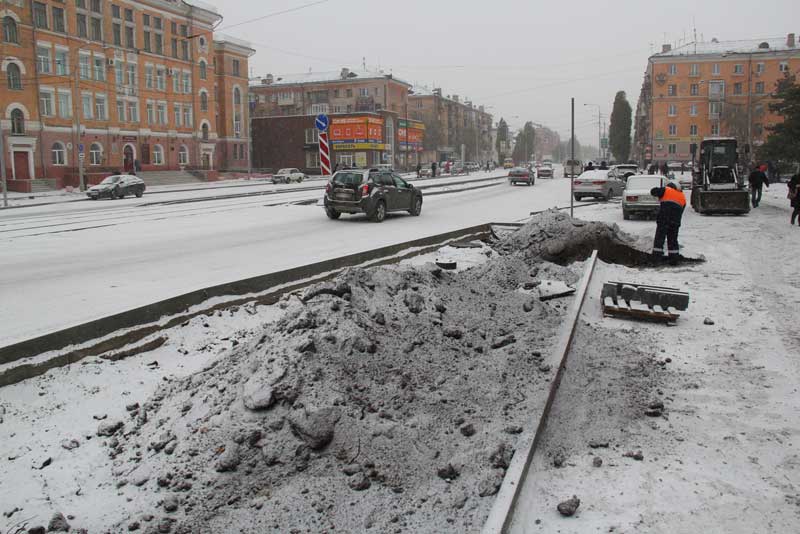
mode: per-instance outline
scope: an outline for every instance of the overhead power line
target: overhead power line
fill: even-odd
[[[291,8],[271,13],[229,25],[218,28],[215,31],[220,31],[263,20],[285,14],[302,10],[311,7],[329,2],[331,0],[320,0],[313,2],[292,8]]]

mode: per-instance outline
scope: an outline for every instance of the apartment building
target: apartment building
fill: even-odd
[[[3,30],[0,42],[0,63],[7,82],[0,86],[2,144],[9,190],[28,191],[44,182],[51,187],[78,186],[81,159],[87,183],[95,183],[113,171],[196,171],[213,180],[219,170],[247,168],[248,112],[243,93],[247,87],[248,58],[255,52],[245,43],[229,38],[214,38],[213,27],[223,19],[214,8],[179,0],[4,0],[0,5]]]
[[[417,85],[409,97],[409,117],[424,124],[426,133],[421,158],[423,163],[461,158],[461,146],[464,145],[467,160],[482,162],[495,159],[492,130],[493,126],[492,115],[486,112],[484,106],[477,106],[467,99],[462,101],[459,95],[443,96],[441,88],[431,89]]]
[[[760,40],[718,41],[691,43],[674,49],[669,45],[664,45],[662,52],[650,57],[636,117],[636,145],[640,159],[648,161],[691,161],[690,147],[708,136],[731,136],[737,138],[743,150],[753,148],[763,143],[768,133],[766,129],[782,119],[770,111],[769,106],[776,83],[786,75],[800,73],[800,51],[793,33],[784,38]]]

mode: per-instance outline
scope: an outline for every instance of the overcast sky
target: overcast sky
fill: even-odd
[[[227,29],[238,22],[309,4],[315,0],[204,0],[217,6],[224,18],[219,31],[250,41],[257,52],[250,62],[252,75],[338,70],[342,67],[360,68],[364,57],[368,68],[380,68],[410,82],[443,88],[444,94],[456,94],[488,107],[496,122],[502,116],[514,127],[519,127],[527,120],[543,123],[568,138],[570,97],[576,97],[576,135],[582,143],[597,144],[597,109],[583,104],[599,104],[607,123],[616,91],[625,90],[634,111],[649,55],[665,43],[691,42],[694,25],[699,38],[727,40],[786,36],[790,31],[800,35],[800,3],[796,0],[671,0],[667,3],[638,0],[588,1],[494,0],[490,1],[422,0],[329,0],[307,8]]]

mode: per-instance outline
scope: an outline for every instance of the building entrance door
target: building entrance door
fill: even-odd
[[[29,168],[29,152],[25,151],[14,151],[14,162],[15,178],[18,180],[30,180],[31,178]]]
[[[133,148],[129,145],[125,145],[123,152],[124,157],[123,161],[124,165],[124,172],[127,173],[134,171],[134,159]]]
[[[202,168],[205,170],[210,170],[211,165],[210,164],[210,154],[206,153],[202,153]]]

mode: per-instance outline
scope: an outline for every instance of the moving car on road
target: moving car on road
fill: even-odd
[[[92,200],[96,200],[100,198],[112,198],[110,199],[123,198],[129,195],[134,195],[138,198],[141,198],[146,188],[143,180],[135,175],[113,175],[106,178],[99,184],[91,187],[86,191],[87,196]]]
[[[622,194],[625,186],[624,182],[611,175],[608,170],[590,170],[584,172],[577,178],[573,181],[574,187],[573,193],[575,200],[579,201],[586,197],[602,198],[608,200],[614,196],[618,196]]]
[[[693,169],[691,163],[675,162],[669,162],[667,164],[670,176],[680,184],[682,189],[691,189],[693,180]]]
[[[363,213],[376,222],[382,222],[388,212],[406,211],[415,216],[420,216],[423,199],[422,192],[393,172],[382,171],[374,168],[366,170],[346,170],[336,172],[326,186],[324,200],[324,206],[327,216],[332,219],[338,219],[342,213]]]
[[[611,167],[610,172],[613,173],[614,177],[621,180],[625,181],[631,176],[639,174],[639,170],[638,165],[634,164],[619,164]]]
[[[505,158],[503,165],[504,170],[505,169],[510,169],[514,168],[514,162],[512,158]]]
[[[580,175],[583,171],[583,166],[580,160],[567,160],[564,165],[564,177],[576,177]]]
[[[658,187],[665,187],[666,183],[666,177],[658,175],[633,175],[628,178],[625,189],[622,196],[622,204],[623,218],[628,221],[632,215],[637,215],[654,216],[658,213],[659,207],[659,199],[650,194],[650,189]]]
[[[465,165],[466,169],[470,172],[474,172],[482,170],[479,164],[475,162],[467,162]]]
[[[515,167],[510,170],[508,176],[510,185],[515,185],[520,182],[524,183],[530,186],[534,185],[535,179],[534,175],[534,171],[529,170],[528,168],[520,167]]]
[[[554,178],[554,169],[552,163],[553,162],[545,161],[538,167],[537,173],[537,177],[542,178],[546,177],[549,178]]]
[[[285,168],[279,170],[272,178],[272,183],[275,184],[282,183],[287,184],[292,182],[301,183],[305,178],[305,174],[296,168]]]

